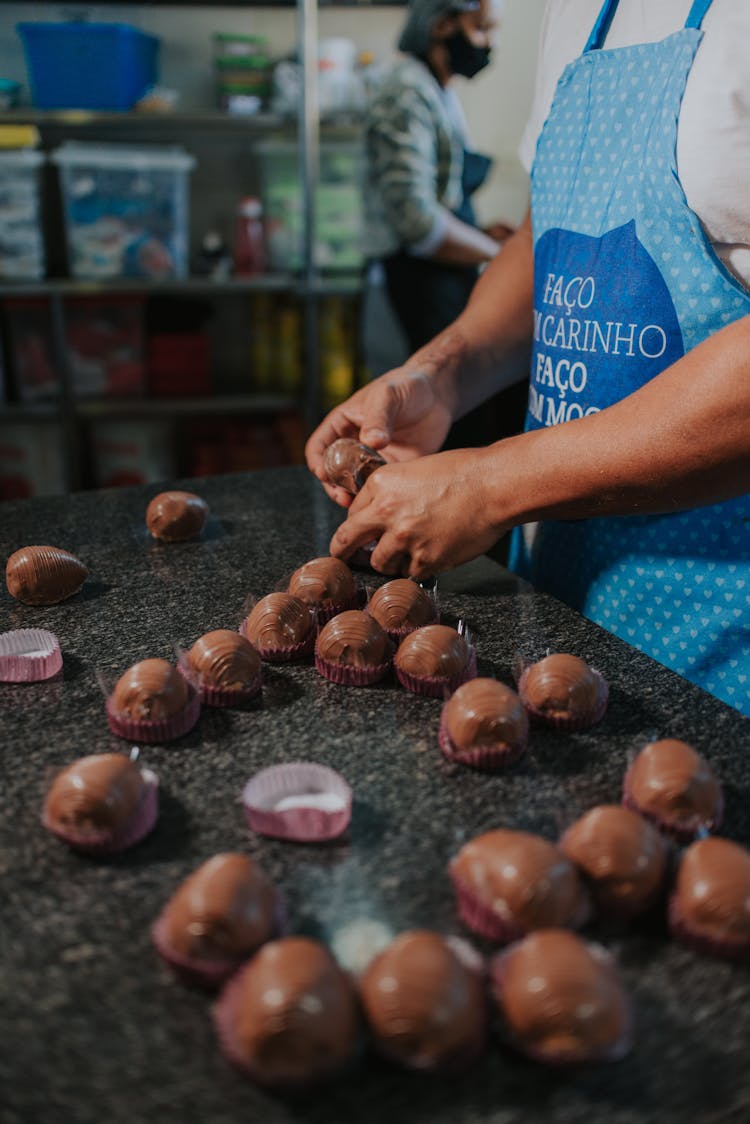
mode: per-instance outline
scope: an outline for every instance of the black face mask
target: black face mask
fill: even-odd
[[[442,41],[448,53],[452,73],[468,78],[472,78],[489,64],[492,49],[488,47],[478,47],[471,43],[462,30],[458,30],[451,36]]]

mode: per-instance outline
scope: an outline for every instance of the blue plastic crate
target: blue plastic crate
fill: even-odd
[[[35,106],[42,109],[64,109],[128,110],[156,83],[159,39],[127,24],[72,22],[22,22],[16,26],[25,48],[29,78]]]

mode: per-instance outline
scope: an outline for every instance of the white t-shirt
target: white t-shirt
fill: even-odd
[[[689,75],[678,122],[677,170],[690,208],[697,214],[716,252],[733,274],[750,290],[750,0],[714,0],[701,25],[705,33]],[[520,157],[527,170],[531,169],[538,137],[547,117],[558,80],[566,65],[581,54],[600,10],[602,0],[548,0],[541,32],[534,103],[520,146]],[[604,49],[660,40],[684,26],[692,0],[620,0],[604,44]]]

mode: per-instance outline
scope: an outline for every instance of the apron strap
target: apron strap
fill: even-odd
[[[605,0],[584,49],[584,54],[592,50],[601,49],[618,6],[619,0]],[[699,29],[706,14],[713,0],[694,0],[686,21],[685,28]]]
[[[617,9],[619,0],[605,0],[590,35],[583,52],[584,54],[592,50],[599,49],[602,47],[611,23]]]
[[[690,28],[699,29],[703,19],[707,12],[713,0],[694,0],[686,21],[685,27]]]

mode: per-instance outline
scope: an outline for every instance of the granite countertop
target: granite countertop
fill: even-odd
[[[210,998],[174,981],[149,943],[149,925],[179,881],[217,851],[246,850],[255,856],[287,897],[292,930],[335,943],[348,923],[374,919],[397,931],[416,926],[461,934],[445,865],[464,840],[500,825],[537,831],[551,839],[592,804],[619,800],[622,775],[633,751],[658,735],[685,738],[705,753],[724,781],[727,803],[724,832],[750,843],[750,760],[747,722],[742,716],[551,599],[517,583],[496,564],[483,559],[440,581],[441,605],[449,620],[464,616],[475,634],[481,672],[510,682],[514,656],[539,657],[549,648],[580,653],[611,681],[611,704],[603,723],[588,733],[534,732],[526,760],[504,776],[457,770],[442,760],[436,740],[440,702],[414,697],[392,684],[351,690],[323,681],[310,663],[268,668],[262,708],[203,712],[198,728],[173,746],[145,748],[141,759],[159,773],[163,792],[160,821],[153,835],[124,855],[100,861],[75,855],[40,828],[39,809],[52,771],[80,755],[126,748],[108,732],[97,674],[115,676],[142,657],[168,657],[209,629],[237,626],[248,594],[267,594],[299,564],[324,552],[340,514],[304,469],[288,469],[191,482],[211,505],[212,519],[201,541],[167,546],[151,542],[143,526],[144,507],[157,488],[122,490],[0,506],[0,555],[37,542],[68,548],[85,560],[93,575],[79,596],[57,607],[29,609],[0,591],[0,630],[37,625],[57,632],[64,652],[64,679],[46,684],[0,687],[0,1121],[4,1124],[175,1122],[297,1124],[471,1124],[744,1122],[750,1119],[750,974],[747,968],[704,959],[668,940],[659,919],[624,930],[591,926],[588,933],[614,950],[635,1003],[636,1041],[630,1057],[609,1067],[555,1073],[515,1058],[493,1040],[485,1056],[467,1075],[453,1080],[406,1075],[371,1056],[326,1088],[289,1101],[260,1091],[235,1072],[218,1053],[209,1016]],[[343,773],[355,790],[350,837],[318,848],[263,840],[247,831],[237,798],[246,779],[265,764],[298,759],[324,761]]]

